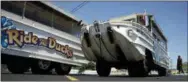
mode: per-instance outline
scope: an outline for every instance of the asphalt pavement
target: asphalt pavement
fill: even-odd
[[[130,77],[126,75],[112,75],[108,77],[100,77],[97,75],[91,75],[77,74],[63,75],[65,76],[61,75],[58,75],[54,73],[47,75],[35,75],[29,72],[28,72],[24,74],[12,74],[8,72],[2,72],[1,75],[1,80],[4,81],[188,81],[188,77],[183,75],[173,75],[162,77],[160,77],[156,75],[151,75],[147,77]]]

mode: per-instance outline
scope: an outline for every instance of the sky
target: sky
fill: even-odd
[[[168,40],[168,51],[171,58],[172,59],[173,67],[174,69],[176,66],[176,62],[178,54],[179,55],[183,58],[183,62],[187,61],[188,56],[187,55],[187,33],[188,27],[187,22],[188,16],[187,18],[188,12],[188,3],[186,2],[177,2],[179,1],[173,2],[127,2],[123,1],[117,2],[108,2],[102,1],[104,2],[100,2],[94,1],[96,2],[89,2],[84,6],[77,11],[73,13],[72,14],[78,18],[78,19],[83,20],[89,24],[93,23],[94,20],[98,20],[105,21],[111,18],[116,17],[124,16],[129,15],[133,13],[144,13],[144,9],[145,11],[146,9],[147,13],[153,14],[157,22],[164,33]],[[54,1],[55,2],[51,2],[51,3],[68,12],[69,12],[77,6],[83,2],[80,1],[76,2]]]

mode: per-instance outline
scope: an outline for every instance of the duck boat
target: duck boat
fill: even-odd
[[[115,67],[119,69],[128,69],[129,75],[132,76],[147,76],[150,71],[153,70],[157,70],[159,75],[161,76],[165,76],[167,74],[167,70],[169,65],[169,57],[167,53],[167,40],[159,26],[156,22],[153,15],[144,13],[140,13],[142,14],[133,14],[128,16],[124,16],[110,19],[110,20],[103,22],[98,21],[94,21],[94,23],[89,25],[83,26],[81,30],[81,47],[84,54],[87,60],[96,62],[96,69],[99,76],[108,76],[110,73],[111,67]]]

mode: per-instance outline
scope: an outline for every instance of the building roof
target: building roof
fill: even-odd
[[[75,17],[75,16],[70,13],[67,12],[61,8],[60,8],[53,4],[49,2],[45,1],[40,1],[40,2],[49,7],[55,10],[56,11],[61,13],[74,20],[78,22],[81,20]],[[87,25],[87,24],[84,20],[83,24]],[[83,20],[82,19],[82,21],[83,21]]]

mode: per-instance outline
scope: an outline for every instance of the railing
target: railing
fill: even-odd
[[[144,26],[140,24],[134,22],[128,21],[120,21],[114,22],[114,21],[111,23],[118,23],[127,24],[133,26],[143,32],[146,36],[146,37],[150,37],[148,38],[153,42],[156,40],[154,39],[151,32]],[[161,49],[167,53],[165,48],[157,41],[158,45],[159,47],[160,45],[160,48],[163,48]]]
[[[149,36],[149,37],[153,42],[154,38],[152,37],[152,33],[150,33],[150,31],[144,26],[134,22],[128,21],[119,21],[117,22],[111,22],[113,23],[117,23],[128,24],[135,27],[136,28],[140,30],[145,33],[145,35]]]

